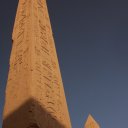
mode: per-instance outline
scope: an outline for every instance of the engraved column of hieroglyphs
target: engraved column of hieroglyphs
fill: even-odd
[[[49,52],[47,46],[48,45],[46,35],[44,19],[43,15],[43,11],[42,7],[43,7],[42,3],[39,2],[41,1],[36,0],[34,1],[33,2],[33,19],[34,31],[33,29],[34,35],[34,42],[35,60],[35,67],[36,77],[35,75],[36,81],[35,79],[36,83],[37,95],[34,96],[39,100],[40,100],[41,104],[42,105],[48,109],[48,100],[50,96],[49,94],[51,90],[51,89],[48,88],[48,86],[50,87],[51,78],[49,78],[47,70],[50,69],[49,65],[47,64],[49,60]]]
[[[26,19],[26,7],[27,1],[20,1],[22,2],[21,5],[19,12],[19,17],[20,17],[17,22],[18,22],[17,25],[19,26],[15,26],[15,30],[17,27],[18,31],[16,31],[16,32],[13,43],[16,45],[16,54],[15,52],[16,56],[16,60],[15,61],[17,62],[15,62],[17,66],[18,69],[16,70],[20,71],[21,70],[21,66],[23,62],[23,54],[24,46],[25,42],[24,44],[25,36],[25,25],[26,21],[25,23]]]
[[[17,18],[15,22],[15,32],[13,32],[13,41],[11,55],[10,59],[10,63],[9,74],[6,89],[6,100],[4,110],[4,117],[5,117],[10,113],[15,110],[16,106],[18,106],[20,101],[19,99],[18,101],[19,96],[18,94],[19,88],[23,87],[18,85],[22,84],[21,83],[21,81],[24,82],[24,80],[23,79],[19,79],[21,78],[23,73],[21,67],[22,69],[23,63],[23,49],[24,51],[23,44],[24,37],[25,19],[25,14],[26,12],[22,10],[25,10],[26,2],[21,1],[23,2],[22,3],[18,8],[17,16],[16,16]]]
[[[55,49],[54,42],[51,29],[50,21],[48,13],[47,6],[45,6],[45,11],[46,9],[45,14],[46,26],[47,34],[49,45],[50,50],[51,58],[53,73],[53,82],[52,80],[53,84],[54,90],[56,90],[54,93],[54,94],[56,98],[56,106],[59,118],[62,120],[62,116],[63,118],[62,113],[63,113],[62,110],[62,105],[63,107],[62,103],[62,99],[61,95],[63,95],[63,92],[62,94],[60,88],[62,83],[60,82],[61,80],[61,75],[59,78],[58,70],[59,66],[58,68],[58,63],[56,62],[58,62],[56,53]],[[44,3],[45,5],[47,4],[45,3]]]
[[[57,92],[56,90],[57,96],[59,100],[58,99],[58,103],[57,105],[60,111],[59,115],[61,116],[59,117],[63,117],[60,119],[67,123],[68,127],[70,124],[69,114],[67,110],[68,108],[67,109],[67,104],[66,102],[64,90],[61,76],[59,66],[57,57],[56,53],[54,40],[52,34],[50,21],[47,9],[47,5],[46,7],[46,16],[45,14],[47,22],[46,22],[47,24],[46,25],[48,38],[49,40],[49,44],[52,57],[52,64],[54,72],[54,79],[55,87],[59,88],[58,89]]]
[[[15,53],[15,59],[14,63],[15,63],[14,65],[16,69],[17,73],[17,77],[16,79],[19,83],[19,85],[22,81],[22,84],[26,84],[26,81],[29,79],[24,79],[22,78],[27,76],[23,76],[28,73],[28,70],[30,70],[30,58],[29,60],[30,52],[29,53],[30,45],[30,22],[29,24],[30,17],[29,19],[30,15],[29,10],[30,10],[29,8],[30,4],[29,0],[20,0],[19,2],[18,13],[17,11],[17,16],[16,16],[17,18],[15,22],[15,26],[14,30],[15,32],[13,36],[13,48],[11,48],[15,51],[14,55]]]
[[[45,96],[46,102],[45,106],[47,110],[55,116],[57,114],[53,114],[55,113],[54,103],[52,93],[53,91],[51,83],[52,81],[52,73],[51,62],[51,58],[50,56],[52,55],[49,55],[49,51],[48,42],[46,30],[46,23],[44,15],[45,11],[44,13],[44,1],[38,0],[37,0],[38,6],[38,12],[39,20],[40,36],[40,47],[41,45],[40,49],[42,57],[41,62],[42,71],[43,73],[42,72],[43,79],[42,77],[43,81],[43,84],[45,88]]]
[[[15,21],[15,33],[13,33],[13,42],[11,54],[10,61],[10,73],[11,71],[15,74],[15,73],[20,71],[20,68],[23,61],[23,43],[24,35],[25,17],[25,12],[24,10],[25,6],[25,2],[19,5],[22,5],[18,7],[19,11],[17,13],[16,20],[18,21]],[[14,78],[17,76],[15,75],[13,77]],[[11,75],[9,72],[9,76]]]
[[[40,37],[39,24],[38,7],[37,0],[33,1],[33,10],[34,18],[33,16],[34,31],[34,37],[35,41],[34,43],[35,59],[35,78],[36,92],[36,96],[37,100],[41,102],[41,106],[42,104],[44,108],[45,105],[45,100],[42,101],[42,99],[46,99],[44,98],[45,92],[45,90],[43,82],[43,75],[41,63],[43,57],[42,55],[41,48]],[[42,18],[43,20],[43,17]]]
[[[49,16],[48,13],[47,6],[45,6],[44,10],[45,9],[44,13],[45,12],[46,28],[48,41],[50,54],[51,56],[51,65],[53,74],[52,81],[53,93],[54,101],[54,105],[56,109],[57,118],[60,120],[62,117],[62,109],[61,104],[62,100],[60,94],[61,93],[60,90],[60,86],[61,86],[59,82],[57,70],[57,66],[58,66],[56,62],[57,62],[57,57],[55,56],[57,56],[55,52],[55,48],[51,46],[55,45],[54,44],[54,42],[51,42],[52,37],[52,33],[51,29]],[[44,5],[46,5],[46,2],[44,0]]]
[[[60,93],[59,95],[60,91],[59,88],[60,88],[57,83],[58,83],[58,79],[56,79],[57,77],[55,70],[57,69],[54,69],[53,63],[56,64],[53,60],[54,54],[52,51],[53,51],[53,48],[50,48],[50,44],[49,39],[52,38],[48,36],[51,32],[52,33],[50,26],[49,19],[47,11],[46,1],[43,1],[44,9],[44,17],[46,25],[45,24],[47,36],[49,47],[49,51],[51,56],[51,61],[52,75],[53,73],[52,78],[52,90],[53,90],[52,94],[54,98],[54,102],[55,114],[58,119],[62,118],[61,117],[61,114],[58,108],[59,108],[59,104],[57,104],[61,102],[60,97]]]
[[[53,82],[52,80],[53,84],[54,90],[57,90],[54,93],[55,96],[53,97],[56,97],[56,104],[55,102],[56,106],[57,110],[56,110],[58,113],[59,118],[62,122],[66,122],[64,121],[67,115],[66,116],[64,115],[65,111],[64,112],[65,108],[65,104],[62,101],[66,100],[64,98],[63,100],[64,94],[62,91],[63,88],[61,88],[62,84],[61,80],[61,76],[59,72],[59,69],[57,57],[55,49],[54,42],[52,34],[50,22],[48,13],[47,6],[45,6],[45,16],[46,24],[47,36],[49,44],[49,48],[50,52],[52,65],[53,75]],[[46,2],[43,3],[46,5]]]

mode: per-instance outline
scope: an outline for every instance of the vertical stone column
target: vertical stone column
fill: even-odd
[[[10,60],[10,66],[7,84],[6,91],[5,103],[3,115],[3,128],[71,128],[71,125],[67,105],[60,71],[56,52],[55,47],[50,21],[48,13],[46,1],[44,0],[19,0],[12,38],[13,42],[12,50]]]

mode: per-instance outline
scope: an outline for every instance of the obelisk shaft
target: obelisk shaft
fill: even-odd
[[[99,124],[97,123],[91,115],[89,115],[85,124],[84,128],[100,128]]]
[[[3,128],[71,128],[70,120],[63,86],[57,57],[55,47],[54,41],[51,28],[48,12],[46,2],[45,0],[19,0],[19,3],[16,16],[12,38],[13,42],[12,50],[10,60],[10,66],[7,84],[4,110],[3,119]]]

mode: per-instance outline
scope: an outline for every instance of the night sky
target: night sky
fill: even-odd
[[[60,66],[65,90],[69,111],[73,128],[83,128],[86,119],[89,113],[91,113],[101,126],[101,128],[128,128],[128,1],[118,0],[74,0],[47,0],[48,4],[51,21],[56,45]],[[11,36],[18,0],[0,0],[0,121],[2,118],[2,113],[4,98],[4,94],[6,83],[7,78],[10,52],[12,43],[11,42]],[[1,125],[1,120],[0,123],[0,128],[2,128]]]

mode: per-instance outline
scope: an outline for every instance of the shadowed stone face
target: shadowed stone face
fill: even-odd
[[[36,125],[38,124],[32,124],[27,128],[40,128]]]
[[[33,99],[28,99],[30,100],[26,101],[23,105],[18,108],[13,112],[8,115],[3,121],[3,127],[6,128],[17,128],[18,125],[18,128],[65,128],[65,127],[62,122],[60,122],[54,117],[44,108],[35,100]],[[37,115],[38,114],[34,111],[37,110],[41,113]],[[36,107],[33,107],[34,106]]]
[[[45,0],[19,0],[12,38],[13,42],[12,50],[10,60],[10,66],[7,84],[5,102],[3,116],[3,128],[71,128],[71,126],[65,95],[62,81],[59,66],[55,48],[48,12],[46,2]]]

